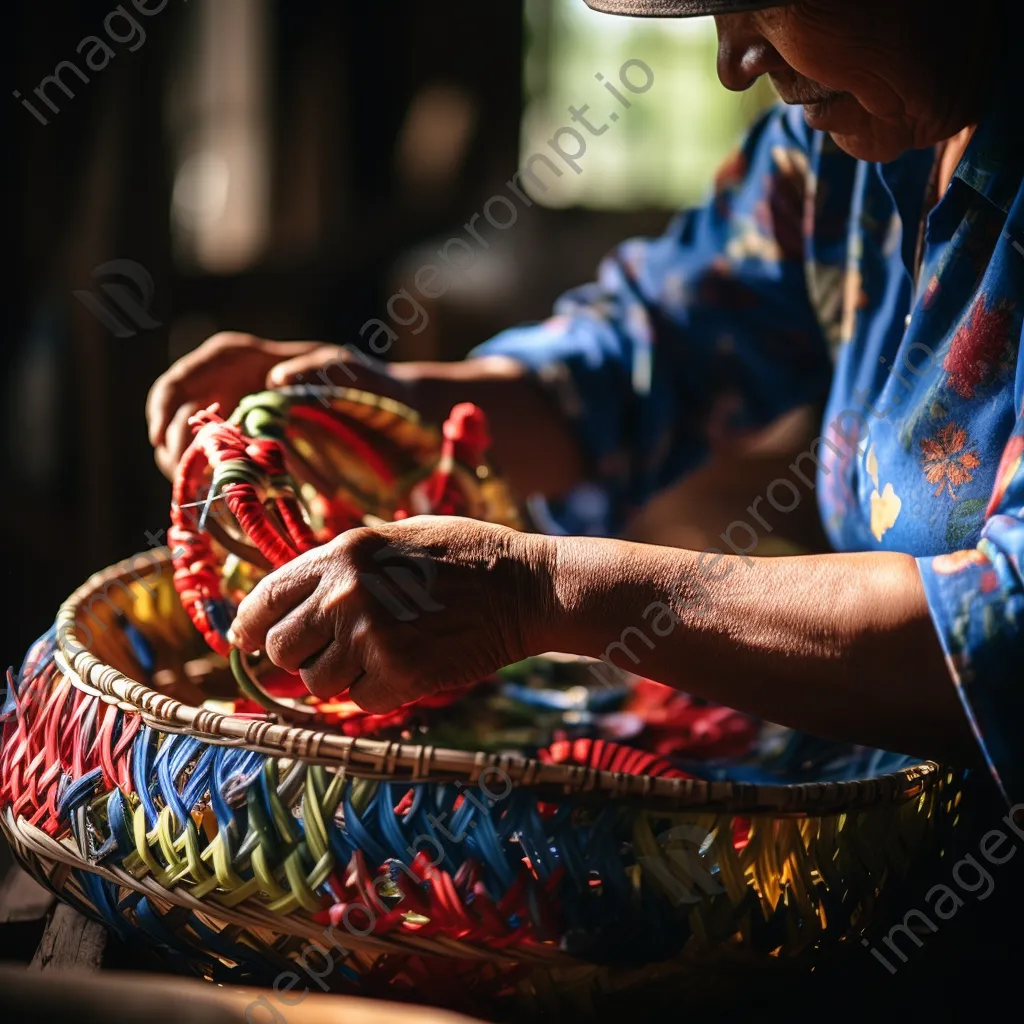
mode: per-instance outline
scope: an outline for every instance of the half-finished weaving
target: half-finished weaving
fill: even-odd
[[[266,571],[352,526],[429,510],[522,525],[516,506],[486,459],[487,427],[478,409],[458,406],[440,432],[400,405],[347,389],[294,389],[251,397],[226,422],[212,409],[196,418],[197,435],[175,483],[171,548],[95,575],[61,607],[56,623],[9,678],[0,755],[0,820],[20,859],[63,898],[127,938],[143,935],[177,965],[219,981],[270,984],[292,970],[333,990],[443,1004],[488,1017],[507,1005],[581,1014],[639,987],[708,985],[718,969],[803,968],[860,943],[908,906],[905,886],[951,849],[950,833],[960,813],[961,776],[907,758],[817,741],[579,659],[550,656],[511,667],[473,687],[377,716],[366,715],[344,698],[314,701],[293,678],[230,651],[225,635],[238,601]]]

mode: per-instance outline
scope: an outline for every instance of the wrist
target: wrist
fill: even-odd
[[[540,631],[545,650],[589,657],[607,628],[606,621],[615,617],[614,581],[621,575],[609,558],[602,558],[600,539],[583,537],[539,535],[543,538],[549,586],[549,599],[544,609]]]
[[[483,409],[487,417],[492,440],[489,456],[493,465],[521,497],[536,493],[549,496],[562,495],[585,477],[585,458],[574,429],[526,365],[506,356],[481,356],[453,363],[393,363],[390,369],[393,378],[411,391],[408,401],[428,423],[442,424],[455,404],[469,401]],[[543,450],[543,458],[537,458],[537,450]]]
[[[467,401],[479,403],[487,400],[486,384],[517,379],[526,373],[522,365],[504,357],[492,356],[449,362],[401,362],[389,364],[388,373],[408,390],[411,405],[429,422],[441,423],[446,419],[454,405]]]
[[[630,629],[662,636],[674,630],[699,632],[708,611],[709,592],[697,569],[695,552],[603,538],[577,537],[549,537],[552,547],[552,586],[554,598],[549,616],[551,639],[559,642],[550,649],[590,657],[600,657]]]

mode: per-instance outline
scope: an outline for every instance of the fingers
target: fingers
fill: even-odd
[[[218,379],[230,380],[240,372],[246,377],[252,377],[254,366],[256,375],[251,388],[257,391],[265,369],[278,360],[292,357],[301,351],[311,351],[317,343],[296,343],[270,342],[241,332],[220,332],[207,339],[195,349],[179,359],[155,382],[147,397],[146,414],[150,442],[155,448],[165,442],[165,433],[177,410],[187,398],[194,398],[203,391],[216,392]]]
[[[273,367],[267,375],[267,386],[272,388],[301,382],[314,384],[329,383],[328,367],[334,367],[345,361],[341,349],[331,346],[325,346],[287,358]]]
[[[332,348],[332,346],[325,346],[323,342],[315,341],[276,341],[264,339],[255,339],[256,343],[262,350],[277,361],[288,361],[302,354],[308,354],[326,348]]]
[[[318,560],[304,556],[300,557],[265,577],[241,603],[228,635],[229,642],[243,651],[251,652],[264,649],[268,631],[281,619],[316,590],[320,577]]]
[[[157,464],[164,476],[173,482],[180,459],[195,436],[187,421],[199,409],[195,403],[186,403],[179,408],[163,433],[163,441],[155,447],[154,456]]]
[[[372,714],[386,714],[416,699],[418,693],[408,692],[405,688],[371,674],[369,670],[357,678],[351,684],[349,698],[363,710]]]
[[[175,375],[164,373],[154,384],[147,397],[146,416],[150,443],[155,447],[163,444],[167,427],[179,404],[178,397],[179,385]]]
[[[162,446],[154,449],[154,459],[160,471],[165,478],[172,482],[174,481],[179,460],[175,460],[167,448]]]
[[[302,666],[299,672],[300,677],[307,688],[314,696],[325,698],[335,696],[353,684],[362,674],[359,655],[360,645],[347,639],[332,641],[323,651],[307,664]]]
[[[264,644],[265,653],[276,666],[298,675],[301,667],[322,653],[334,638],[333,624],[316,614],[315,602],[305,601],[281,619],[268,630]]]
[[[396,398],[407,389],[396,386],[389,374],[387,365],[380,360],[362,353],[353,356],[347,349],[326,344],[284,360],[276,365],[268,372],[266,384],[271,388],[297,383],[357,387]]]
[[[418,671],[388,656],[387,648],[372,642],[361,645],[359,659],[363,673],[351,684],[350,699],[366,712],[383,715],[415,700],[432,688],[424,687]]]
[[[199,409],[199,404],[190,401],[185,403],[178,408],[166,429],[163,445],[168,451],[171,457],[177,462],[192,442],[194,435],[193,429],[189,425],[189,420]]]

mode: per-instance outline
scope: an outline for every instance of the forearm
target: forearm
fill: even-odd
[[[389,370],[392,374],[413,387],[416,406],[425,418],[441,423],[456,403],[470,401],[479,406],[487,415],[493,441],[491,450],[496,463],[520,496],[538,493],[551,497],[561,495],[584,477],[583,456],[576,440],[555,404],[519,362],[500,356],[491,356],[451,363],[427,362],[394,363]]]
[[[881,553],[750,559],[723,555],[716,564],[694,552],[613,541],[559,538],[559,649],[612,661],[618,666],[694,694],[812,734],[962,764],[977,763],[979,754],[935,635],[915,561],[907,555]]]

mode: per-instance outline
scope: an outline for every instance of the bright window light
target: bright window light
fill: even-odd
[[[538,177],[543,172],[545,189],[538,189],[528,174],[524,188],[543,205],[622,209],[645,207],[674,208],[695,203],[704,195],[718,166],[743,135],[744,130],[775,96],[765,81],[743,94],[730,93],[717,80],[715,27],[712,19],[634,19],[598,14],[579,0],[526,0],[527,42],[525,61],[526,106],[521,135],[521,163],[538,153],[549,156],[563,172],[557,179],[544,162],[534,162]],[[548,143],[562,127],[575,127],[586,139],[586,152],[578,159],[579,174],[561,160]],[[630,60],[643,62],[653,72],[653,84],[641,94],[632,94],[620,83],[620,69]],[[606,123],[607,130],[593,136],[571,118],[569,107],[579,108],[589,104],[588,119],[597,130]],[[626,74],[642,88],[645,73],[636,66]],[[568,134],[562,136],[562,148],[572,153],[577,144]],[[631,103],[627,110],[607,87],[613,86]]]

